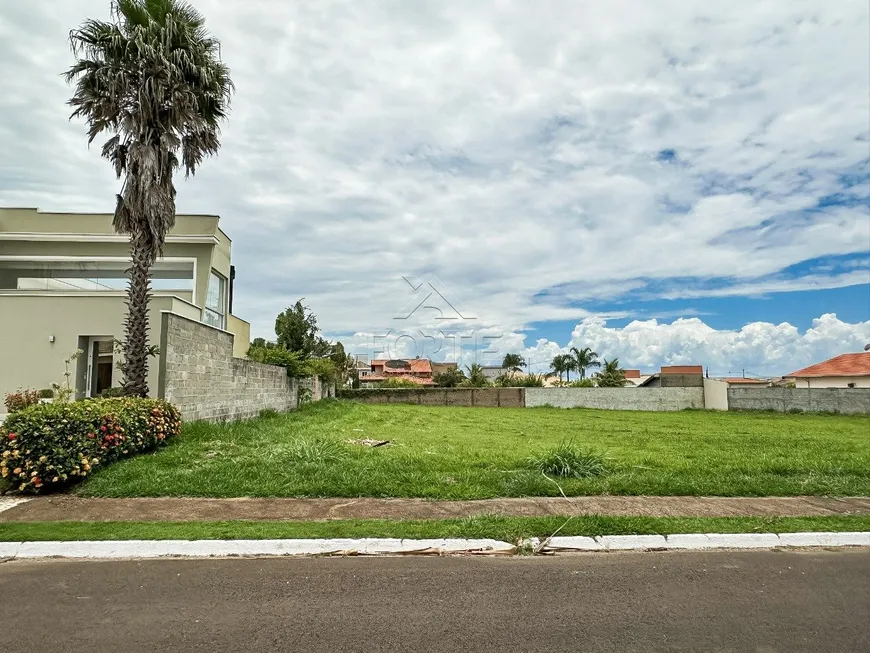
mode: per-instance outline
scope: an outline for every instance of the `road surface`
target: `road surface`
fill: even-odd
[[[466,651],[474,653],[532,651],[789,651],[870,651],[870,550],[803,552],[678,552],[568,555],[546,558],[419,558],[269,559],[118,561],[12,561],[0,564],[0,613],[7,650],[126,653],[165,651],[264,651],[363,651]]]

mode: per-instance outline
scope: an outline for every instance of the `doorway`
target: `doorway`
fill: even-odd
[[[112,387],[114,364],[114,339],[110,337],[90,337],[87,352],[87,372],[86,397],[98,397],[103,391]]]

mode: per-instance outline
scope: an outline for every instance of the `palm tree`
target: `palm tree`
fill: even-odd
[[[485,387],[491,385],[491,383],[484,373],[482,366],[474,362],[470,367],[467,367],[469,373],[467,378],[462,384],[468,387]]]
[[[579,350],[575,347],[572,347],[570,351],[573,356],[574,365],[573,369],[576,369],[579,373],[581,381],[586,378],[586,370],[591,367],[600,367],[601,364],[597,357],[599,355],[588,347]]]
[[[609,362],[605,359],[603,368],[597,376],[597,382],[599,387],[623,387],[626,383],[624,371],[619,366],[618,357]]]
[[[524,358],[519,354],[513,353],[509,353],[504,356],[502,364],[502,368],[506,369],[512,372],[520,372],[525,365],[526,364]]]
[[[558,354],[551,360],[551,368],[554,374],[558,374],[561,383],[563,373],[569,372],[573,365],[573,361],[572,357],[566,354]]]
[[[119,179],[124,178],[112,221],[115,231],[130,236],[131,263],[125,324],[123,375],[126,395],[147,396],[147,358],[153,351],[148,345],[148,308],[152,265],[163,250],[166,234],[175,226],[175,189],[172,176],[183,163],[186,177],[194,173],[204,158],[219,151],[219,123],[226,118],[233,87],[228,67],[220,61],[220,44],[206,29],[203,17],[192,7],[181,0],[111,0],[111,22],[88,19],[69,34],[75,62],[65,74],[66,82],[75,84],[70,104],[74,109],[71,117],[83,117],[88,125],[88,143],[104,132],[109,136],[102,148],[102,156],[111,162]]]

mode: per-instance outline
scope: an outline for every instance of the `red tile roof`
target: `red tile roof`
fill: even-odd
[[[699,365],[700,366],[661,366],[661,375],[675,374],[684,375],[703,375],[703,367]]]
[[[791,373],[785,376],[802,378],[809,377],[829,377],[852,376],[870,376],[870,352],[843,354],[822,362]]]
[[[624,374],[624,378],[629,379],[636,378],[640,378],[641,374],[639,369],[623,369]]]
[[[762,385],[768,385],[769,381],[762,379],[749,378],[737,377],[723,378],[722,380],[729,384],[733,384]]]
[[[400,379],[407,380],[419,385],[434,385],[434,381],[430,378],[424,377],[416,377],[405,374],[391,374],[388,376],[380,374],[371,374],[360,378],[361,383],[380,382],[390,379]]]

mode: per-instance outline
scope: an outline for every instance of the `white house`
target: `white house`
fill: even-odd
[[[859,352],[840,355],[820,363],[805,368],[786,375],[785,379],[793,379],[797,388],[870,388],[870,352]]]

